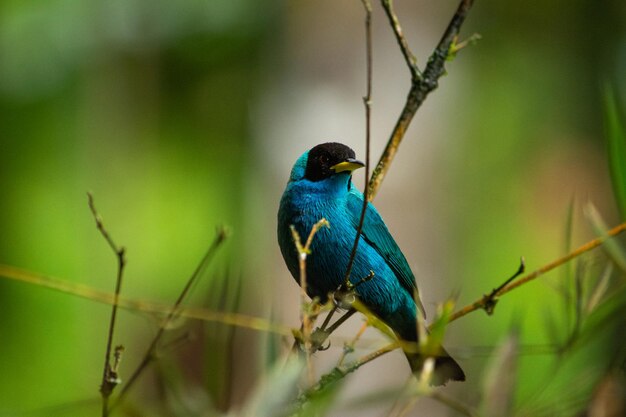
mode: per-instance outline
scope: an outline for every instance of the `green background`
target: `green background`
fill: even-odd
[[[92,0],[9,1],[0,1],[0,262],[112,292],[116,265],[87,208],[86,192],[90,190],[114,240],[128,249],[123,295],[137,299],[173,301],[211,241],[219,224],[228,224],[233,234],[188,303],[216,309],[229,308],[298,326],[298,292],[280,258],[275,240],[275,211],[291,165],[301,152],[326,139],[342,140],[364,155],[362,97],[365,91],[362,10],[359,0],[314,2],[233,0],[192,1]],[[414,121],[376,202],[412,265],[425,265],[416,272],[428,310],[434,312],[436,302],[456,293],[462,306],[492,289],[516,269],[519,256],[524,255],[531,270],[564,253],[568,206],[574,198],[574,246],[593,235],[580,209],[590,200],[610,225],[619,221],[610,183],[603,126],[602,85],[612,80],[619,96],[626,97],[626,9],[621,1],[555,1],[545,2],[477,1],[462,31],[464,38],[477,31],[483,39],[460,52]],[[72,296],[2,279],[0,283],[0,415],[96,415],[109,307]],[[175,407],[161,409],[155,399],[167,391],[158,375],[181,380],[187,407],[203,410],[212,402],[221,411],[242,403],[283,344],[261,332],[228,329],[221,325],[193,323],[196,340],[176,352],[143,381],[134,401],[143,413],[173,415]],[[557,289],[564,269],[503,299],[492,319],[478,312],[451,326],[447,344],[468,370],[471,389],[452,389],[450,394],[475,404],[490,351],[516,322],[520,327],[522,348],[518,402],[528,401],[529,416],[551,357],[531,353],[555,339],[545,322],[550,315],[565,335],[567,319]],[[380,7],[375,4],[374,37],[373,161],[378,158],[405,97],[410,78]],[[397,11],[420,65],[425,61],[455,8],[455,1],[397,1]],[[157,327],[156,317],[122,311],[115,340],[127,346],[123,364],[132,370]],[[599,261],[591,256],[582,267],[593,271]]]

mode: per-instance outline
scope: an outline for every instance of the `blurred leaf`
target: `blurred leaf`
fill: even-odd
[[[517,366],[517,359],[519,347],[519,337],[515,329],[504,341],[499,348],[487,371],[484,386],[483,415],[487,417],[494,417],[511,416],[515,389]]]
[[[335,402],[341,390],[342,385],[341,381],[337,381],[337,382],[330,384],[324,389],[309,397],[307,403],[301,408],[297,414],[298,417],[316,417],[325,416],[330,408]]]
[[[427,355],[437,356],[440,352],[449,318],[453,311],[455,304],[454,300],[448,300],[440,305],[437,312],[437,315],[429,328],[430,332],[428,337],[424,338],[425,340],[420,339],[420,349]]]
[[[294,414],[300,417],[305,416],[321,416],[326,414],[324,412],[330,408],[339,393],[344,381],[345,371],[336,366],[333,370],[321,376],[317,384],[305,391],[298,397],[297,402],[298,410]]]
[[[623,375],[615,374],[610,374],[601,381],[594,394],[588,412],[589,417],[603,417],[622,416],[626,415],[626,382]]]
[[[572,240],[573,236],[574,222],[575,196],[572,196],[569,204],[567,210],[565,226],[564,249],[564,253],[569,253],[572,249]],[[571,271],[571,264],[569,262],[562,266],[562,272],[563,276],[567,279],[570,275]]]
[[[581,343],[588,339],[597,339],[600,333],[607,333],[609,337],[615,337],[620,335],[623,331],[624,326],[626,326],[626,286],[622,285],[619,289],[614,291],[606,296],[604,301],[594,309],[592,313],[588,316],[583,324],[581,335],[579,339]],[[609,348],[613,349],[612,344]]]
[[[613,270],[613,264],[608,263],[603,272],[587,302],[586,309],[587,314],[591,312],[600,302],[606,293],[609,287],[610,280]]]
[[[562,329],[563,325],[555,316],[552,309],[547,306],[544,306],[543,309],[544,324],[545,328],[546,336],[548,340],[551,345],[559,346],[561,343],[562,334]]]
[[[354,308],[362,314],[366,316],[369,324],[377,329],[392,340],[396,340],[396,337],[392,330],[382,321],[364,305],[358,299],[353,302],[352,307]]]
[[[626,253],[622,247],[621,247],[616,239],[608,239],[603,243],[602,247],[607,254],[617,267],[626,273]],[[586,206],[584,212],[595,233],[600,236],[606,236],[606,232],[608,228],[598,211],[590,201]]]
[[[623,119],[620,113],[618,104],[613,87],[610,85],[606,85],[604,93],[604,99],[605,109],[604,113],[607,139],[608,141],[608,153],[610,170],[614,193],[620,214],[622,219],[626,221],[626,132],[623,123]]]
[[[159,385],[161,406],[168,415],[184,417],[205,415],[210,416],[215,416],[219,415],[215,408],[207,391],[202,386],[195,384],[187,379],[180,364],[167,355],[163,355],[155,364],[156,371],[159,377],[156,381]]]
[[[234,326],[225,326],[220,323],[205,323],[206,343],[205,350],[209,353],[204,356],[205,376],[205,383],[218,409],[226,410],[231,399],[232,375],[235,330]],[[227,313],[232,313],[239,311],[241,294],[241,277],[226,270],[225,274],[215,274],[210,281],[205,304],[211,309]]]
[[[283,347],[283,338],[279,336],[274,334],[268,333],[266,336],[265,363],[265,368],[269,368],[277,362],[281,356],[281,351]],[[275,313],[273,309],[269,313],[270,320],[275,320]]]
[[[298,385],[304,366],[303,362],[295,355],[291,355],[289,359],[285,364],[281,363],[277,363],[270,372],[268,376],[261,381],[239,415],[243,417],[270,417],[280,415],[289,415],[297,394]]]

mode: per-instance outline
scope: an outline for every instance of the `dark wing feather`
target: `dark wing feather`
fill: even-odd
[[[389,266],[393,271],[403,288],[410,294],[416,298],[416,302],[424,318],[425,316],[425,311],[420,299],[414,276],[403,254],[387,228],[383,220],[380,215],[372,204],[368,202],[361,235],[387,262]],[[363,195],[353,187],[348,194],[347,201],[348,208],[355,231],[358,227],[363,203]]]

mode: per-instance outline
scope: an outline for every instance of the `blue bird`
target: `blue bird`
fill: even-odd
[[[325,143],[316,146],[303,154],[293,166],[289,180],[281,200],[278,213],[278,241],[283,257],[290,272],[298,284],[300,279],[298,257],[290,228],[291,224],[305,240],[315,223],[325,217],[331,227],[319,229],[313,240],[306,263],[307,293],[310,297],[318,297],[322,303],[343,284],[359,222],[364,199],[363,194],[354,187],[351,180],[353,171],[365,165],[355,158],[355,151],[340,143]],[[417,314],[425,314],[419,296],[414,276],[403,254],[374,206],[368,203],[358,246],[349,278],[353,284],[360,283],[353,289],[360,301],[392,329],[401,340],[415,343],[418,339],[417,324]],[[438,385],[451,380],[464,381],[466,376],[460,366],[443,350],[435,359],[435,370],[432,383]],[[424,359],[421,355],[404,351],[414,374],[421,371]],[[371,280],[363,281],[372,270],[375,274]]]

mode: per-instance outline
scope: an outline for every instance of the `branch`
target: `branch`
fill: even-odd
[[[625,222],[606,232],[605,235],[594,239],[582,245],[564,256],[553,261],[530,273],[516,281],[507,284],[496,290],[489,295],[485,295],[480,299],[456,312],[450,316],[449,322],[456,320],[478,309],[485,309],[490,315],[495,305],[496,297],[501,296],[531,281],[548,272],[581,255],[601,245],[610,238],[614,237],[626,230],[626,222]]]
[[[294,226],[290,225],[292,236],[298,255],[300,280],[301,294],[301,334],[305,349],[306,361],[309,377],[312,383],[313,379],[313,371],[311,359],[312,347],[311,335],[314,321],[317,316],[316,312],[311,313],[311,307],[306,304],[307,291],[306,262],[314,236],[322,227],[329,227],[329,222],[323,218],[314,224],[309,234],[306,242],[303,247],[300,236]],[[297,338],[291,351],[293,351],[298,343]],[[320,305],[313,300],[313,308]]]
[[[323,344],[331,334],[336,329],[356,312],[351,308],[329,328],[330,321],[342,302],[341,298],[347,294],[352,292],[356,286],[372,278],[373,274],[362,279],[356,284],[352,284],[350,278],[364,222],[368,201],[368,183],[370,164],[371,120],[372,69],[372,43],[371,22],[372,8],[369,0],[362,0],[366,14],[365,21],[366,43],[366,94],[363,98],[365,109],[366,137],[365,180],[363,202],[359,222],[345,274],[344,283],[336,290],[335,304],[326,317],[321,327],[311,333],[312,323],[305,323],[306,315],[304,316],[301,327],[307,353],[307,365],[310,366],[310,355],[319,350],[326,350]],[[301,288],[305,288],[306,283],[305,274],[301,263],[300,268]],[[296,232],[292,229],[297,250],[301,253],[301,246]],[[296,340],[292,348],[292,353],[296,348],[299,340]],[[313,229],[308,241],[310,241],[314,233]],[[305,305],[304,297],[300,302]]]
[[[496,289],[494,297],[503,295],[537,278],[547,272],[601,245],[608,239],[616,236],[626,230],[626,222],[625,222],[608,231],[604,236],[591,240],[568,254],[556,260],[549,263],[520,279],[514,282],[501,286],[500,290]],[[320,393],[332,384],[337,382],[350,373],[355,371],[362,366],[383,355],[400,347],[401,341],[394,341],[346,366],[338,366],[320,378],[319,382],[301,395],[298,400],[301,405],[306,402],[312,397]],[[448,323],[458,319],[478,309],[484,309],[491,295],[487,295],[475,302],[469,305],[450,316]]]
[[[393,351],[401,345],[397,342],[393,342],[373,352],[362,357],[356,361],[346,366],[337,366],[329,372],[321,377],[318,383],[301,394],[298,398],[298,404],[301,406],[314,397],[320,394],[335,383],[342,379],[347,375],[355,371],[362,366],[389,352]]]
[[[149,346],[142,360],[121,390],[116,402],[111,408],[112,409],[121,403],[131,388],[145,369],[156,357],[158,345],[166,329],[172,320],[179,315],[181,303],[188,294],[193,285],[212,259],[219,248],[228,236],[228,232],[224,227],[220,227],[213,242],[189,279],[165,319],[161,323],[158,331]]]
[[[372,9],[369,0],[362,0],[366,13],[365,23],[366,41],[366,96],[362,98],[365,106],[366,138],[365,136],[366,144],[365,178],[363,202],[358,226],[351,253],[345,275],[345,287],[349,290],[351,286],[350,281],[350,275],[353,265],[362,231],[365,216],[369,199],[368,196],[369,191],[368,182],[370,166],[371,119],[371,99],[372,89],[373,55],[371,27],[371,21]]]
[[[375,169],[369,182],[369,201],[373,200],[385,176],[403,138],[415,114],[430,92],[437,88],[439,79],[445,71],[444,65],[449,55],[451,49],[463,23],[473,3],[473,0],[462,0],[437,46],[430,57],[423,73],[419,72],[415,58],[409,48],[392,5],[392,0],[382,0],[382,5],[388,17],[399,45],[412,76],[411,85],[405,105],[398,119],[382,155]]]
[[[5,265],[0,263],[0,278],[4,278],[57,291],[61,293],[104,304],[115,305],[115,294],[87,286],[32,272]],[[273,322],[263,318],[244,314],[215,311],[204,308],[196,308],[186,307],[178,312],[177,316],[208,322],[214,322],[259,331],[268,332],[285,337],[293,335],[292,329],[288,326]],[[147,313],[153,316],[163,316],[169,314],[172,308],[171,304],[160,303],[124,297],[120,295],[117,303],[118,307],[130,311]]]
[[[97,211],[92,194],[87,192],[89,207],[96,223],[96,226],[115,254],[117,258],[118,265],[114,297],[110,319],[105,355],[102,380],[100,388],[100,392],[102,397],[102,416],[107,417],[109,414],[109,399],[114,389],[121,381],[118,375],[118,368],[123,350],[123,346],[116,347],[115,352],[115,361],[113,367],[110,362],[112,343],[115,326],[124,268],[126,263],[124,247],[118,247],[113,240],[104,226],[101,217]]]

